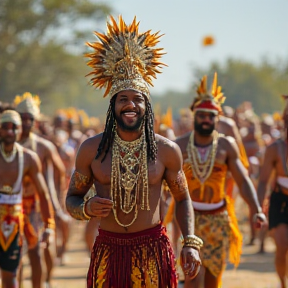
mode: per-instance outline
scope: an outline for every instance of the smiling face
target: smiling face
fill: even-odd
[[[115,106],[115,117],[118,127],[125,131],[135,131],[139,130],[143,121],[146,109],[145,97],[142,93],[132,90],[125,90],[118,93],[116,97]]]

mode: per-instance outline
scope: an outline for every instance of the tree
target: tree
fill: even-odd
[[[16,94],[21,94],[27,91],[40,95],[45,113],[60,105],[71,105],[78,96],[82,100],[94,90],[86,88],[87,80],[83,76],[88,73],[83,56],[85,40],[92,37],[92,29],[97,30],[100,23],[107,14],[111,12],[111,7],[105,4],[94,3],[90,0],[0,0],[0,53],[1,57],[0,66],[0,99],[11,103]],[[90,37],[87,31],[88,24],[92,24],[89,29]],[[83,90],[78,89],[83,86]]]
[[[248,101],[252,102],[254,108],[257,113],[262,113],[266,112],[271,113],[280,109],[282,104],[280,96],[288,92],[288,78],[287,71],[288,63],[284,60],[280,60],[276,63],[269,63],[265,58],[259,66],[247,62],[234,59],[228,59],[222,66],[218,63],[213,63],[208,70],[198,69],[194,72],[200,79],[204,74],[208,74],[210,81],[212,81],[214,72],[218,73],[218,84],[223,87],[223,90],[226,97],[225,105],[236,107],[244,101]]]

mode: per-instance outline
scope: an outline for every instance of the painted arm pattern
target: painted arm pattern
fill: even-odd
[[[68,193],[66,200],[66,206],[67,210],[72,217],[78,220],[87,220],[91,219],[85,214],[85,204],[84,197],[90,188],[93,182],[93,178],[91,177],[86,176],[82,174],[77,171],[75,171],[72,176],[70,181]]]
[[[184,173],[182,170],[177,173],[176,179],[172,180],[173,179],[166,179],[166,181],[170,189],[170,190],[176,201],[181,201],[187,198],[187,195],[189,195],[189,192],[186,178]]]

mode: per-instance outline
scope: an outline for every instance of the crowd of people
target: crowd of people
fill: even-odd
[[[2,288],[21,288],[23,255],[27,255],[30,260],[32,288],[50,288],[54,265],[63,265],[71,225],[75,219],[86,221],[85,240],[91,259],[87,280],[87,288],[126,287],[163,287],[174,288],[182,281],[185,288],[221,288],[222,275],[228,261],[238,267],[243,244],[254,245],[257,236],[260,240],[259,252],[265,252],[265,237],[268,230],[275,241],[275,266],[282,288],[286,288],[286,257],[288,246],[288,199],[287,142],[288,106],[280,113],[256,115],[250,102],[245,102],[234,108],[224,105],[225,98],[218,83],[216,72],[210,88],[204,75],[191,99],[191,107],[183,107],[173,118],[171,106],[166,113],[153,111],[148,85],[165,64],[161,63],[162,49],[153,47],[159,42],[160,34],[149,31],[139,34],[136,19],[128,26],[120,16],[118,22],[111,16],[107,34],[95,33],[99,40],[88,44],[93,51],[87,55],[92,77],[91,84],[98,88],[106,87],[105,96],[111,96],[105,123],[76,108],[63,108],[48,117],[40,112],[40,98],[28,92],[15,97],[11,103],[0,103],[0,268]],[[247,219],[250,229],[249,243],[243,243],[243,236],[240,230],[235,209],[235,201],[240,195],[247,206]]]

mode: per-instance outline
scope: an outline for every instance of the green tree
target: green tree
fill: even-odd
[[[280,95],[287,93],[288,89],[288,76],[287,69],[288,65],[287,61],[283,60],[273,63],[263,59],[262,63],[258,65],[243,61],[234,59],[229,59],[222,65],[215,63],[211,64],[209,69],[205,71],[201,68],[196,70],[195,73],[199,79],[205,74],[207,74],[211,82],[213,78],[214,72],[218,73],[218,84],[223,87],[223,90],[226,97],[225,105],[236,107],[244,101],[249,101],[252,103],[256,113],[262,113],[266,112],[271,113],[280,109],[283,104]],[[194,86],[192,89],[195,91]]]
[[[39,94],[42,101],[42,110],[47,113],[60,106],[67,106],[75,104],[85,103],[85,99],[93,94],[93,89],[87,87],[88,79],[83,78],[88,72],[83,55],[85,48],[84,44],[86,40],[92,37],[92,29],[97,30],[99,25],[111,11],[111,7],[105,4],[96,3],[91,0],[8,0],[0,0],[0,53],[1,57],[0,66],[0,97],[1,101],[13,102],[15,95],[28,91],[34,94]]]

